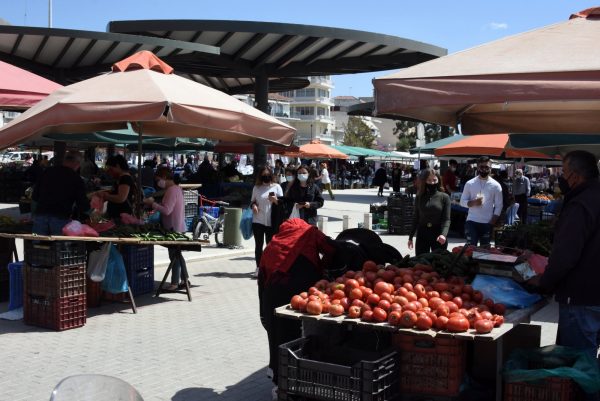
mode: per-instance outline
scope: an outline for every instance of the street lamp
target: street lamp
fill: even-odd
[[[311,143],[313,140],[313,124],[310,124],[311,132]]]

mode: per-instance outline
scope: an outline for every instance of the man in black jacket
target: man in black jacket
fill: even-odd
[[[77,152],[67,152],[62,165],[49,168],[43,173],[33,191],[32,198],[36,203],[36,208],[33,217],[33,233],[41,235],[62,235],[62,229],[71,219],[73,212],[73,206],[76,205],[79,213],[88,213],[90,206],[86,196],[84,182],[77,172],[81,163],[81,155]]]
[[[599,172],[595,156],[585,151],[578,150],[568,153],[563,159],[563,176],[558,180],[564,195],[564,204],[556,225],[553,245],[547,268],[539,280],[539,284],[543,290],[554,293],[559,306],[558,344],[577,348],[587,351],[596,359],[600,342],[600,292],[597,287],[600,279],[600,189]]]

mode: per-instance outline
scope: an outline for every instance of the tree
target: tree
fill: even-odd
[[[396,126],[393,131],[393,135],[398,135],[399,138],[396,145],[397,150],[405,151],[416,146],[416,139],[418,122],[400,120],[396,122]],[[444,131],[448,132],[450,135],[454,135],[454,129],[441,126],[436,124],[424,123],[425,133],[425,141],[428,143],[441,139],[445,133]]]
[[[377,137],[372,133],[371,129],[360,117],[350,116],[348,120],[348,124],[344,124],[344,136],[343,145],[370,148]]]

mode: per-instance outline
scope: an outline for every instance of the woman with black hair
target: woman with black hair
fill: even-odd
[[[108,192],[98,192],[98,194],[103,200],[108,202],[107,209],[107,216],[110,218],[120,218],[121,213],[133,214],[136,202],[135,191],[136,193],[136,185],[134,180],[130,173],[129,167],[125,158],[121,155],[114,155],[109,157],[105,163],[107,174],[116,180],[112,190]]]
[[[298,210],[300,218],[312,225],[317,225],[317,210],[323,206],[324,200],[318,187],[310,177],[308,166],[302,165],[296,170],[296,178],[288,187],[284,196],[284,200],[288,205],[289,208],[293,207]]]

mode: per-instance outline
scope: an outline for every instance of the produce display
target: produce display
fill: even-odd
[[[10,217],[4,215],[0,215],[0,232],[4,233],[13,234],[28,234],[32,232],[33,223],[30,220],[24,219],[17,221]]]
[[[154,224],[134,225],[123,225],[117,226],[100,234],[101,237],[137,238],[144,241],[192,241],[189,237],[184,234],[164,229],[158,222]]]
[[[307,291],[291,297],[291,308],[297,311],[313,315],[328,314],[333,317],[345,315],[349,319],[360,319],[365,322],[384,323],[398,327],[422,330],[432,329],[458,333],[473,329],[480,334],[490,333],[494,327],[500,327],[504,322],[505,305],[496,304],[490,299],[483,299],[482,293],[475,290],[461,278],[456,276],[443,277],[430,264],[416,264],[412,267],[383,266],[366,260],[361,271],[348,271],[333,281],[321,280]]]
[[[554,200],[554,197],[552,195],[544,193],[539,193],[532,196],[531,197],[531,198],[541,200],[550,201]]]
[[[502,231],[502,237],[500,241],[496,241],[497,246],[500,242],[502,246],[516,248],[527,249],[543,256],[549,256],[552,248],[554,233],[554,222],[543,220],[534,224],[505,226]]]
[[[476,263],[471,262],[472,249],[467,249],[462,256],[458,257],[457,255],[463,247],[457,248],[458,252],[454,250],[450,252],[446,250],[436,250],[433,252],[411,257],[408,255],[398,264],[403,267],[413,267],[417,265],[429,265],[442,277],[456,276],[463,277],[474,275],[476,272]]]

